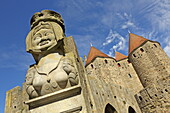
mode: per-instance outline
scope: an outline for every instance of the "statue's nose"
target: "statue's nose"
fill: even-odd
[[[47,40],[49,38],[47,36],[43,36],[42,39],[43,40]]]

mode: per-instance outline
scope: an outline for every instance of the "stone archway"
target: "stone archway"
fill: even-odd
[[[118,113],[114,107],[110,104],[108,103],[105,108],[105,112],[103,113]]]
[[[129,105],[128,112],[129,113],[136,113],[136,111],[130,106]]]

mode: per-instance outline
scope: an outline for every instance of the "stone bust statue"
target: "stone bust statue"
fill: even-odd
[[[65,33],[64,22],[60,14],[57,13],[53,11],[47,10],[43,10],[43,11],[36,13],[32,16],[31,23],[31,29],[27,37],[26,38],[26,51],[32,54],[36,62],[37,63],[31,66],[30,67],[26,75],[26,90],[31,99],[42,95],[43,95],[60,90],[66,88],[73,86],[78,84],[78,74],[75,66],[72,59],[67,56],[64,51],[63,44],[63,40],[65,37]]]

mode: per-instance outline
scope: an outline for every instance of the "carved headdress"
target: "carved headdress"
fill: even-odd
[[[43,10],[40,12],[38,12],[33,15],[30,22],[31,26],[31,29],[26,38],[26,51],[32,54],[35,60],[37,59],[36,56],[37,53],[41,52],[41,50],[34,50],[32,47],[32,39],[35,33],[41,29],[45,28],[46,29],[52,29],[53,31],[57,42],[61,40],[65,37],[65,29],[64,22],[60,14],[56,12],[49,10]],[[58,45],[61,43],[57,43]]]
[[[65,31],[65,29],[64,22],[60,14],[56,12],[49,10],[43,10],[40,12],[38,12],[33,15],[30,22],[31,26],[31,30],[32,29],[37,25],[39,25],[37,24],[41,21],[50,21],[58,23],[62,28],[64,33]]]

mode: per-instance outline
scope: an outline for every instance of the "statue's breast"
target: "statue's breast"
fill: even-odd
[[[35,73],[35,77],[33,81],[33,86],[36,87],[40,87],[45,83],[47,82],[47,76],[45,75],[41,75],[37,73]]]
[[[67,84],[68,80],[68,76],[66,72],[64,71],[62,67],[62,63],[60,63],[58,67],[53,71],[49,74],[49,77],[53,80],[55,80],[60,87],[61,88],[65,88]]]
[[[62,89],[71,87],[72,86],[77,85],[79,81],[78,79],[78,75],[74,65],[73,66],[72,60],[66,57],[53,61],[49,61],[48,59],[45,59],[41,65],[35,65],[30,68],[27,74],[26,79],[27,87],[27,91],[31,97],[31,98],[34,97],[51,93]],[[30,92],[33,92],[37,95],[34,95]]]

